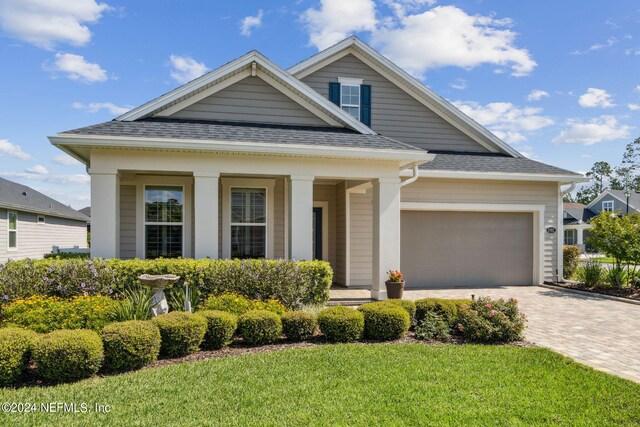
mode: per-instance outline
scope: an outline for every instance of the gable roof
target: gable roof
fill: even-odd
[[[574,225],[583,223],[587,223],[590,219],[597,215],[590,210],[584,205],[579,203],[563,203],[563,211],[571,218],[563,218],[564,225]]]
[[[12,210],[24,211],[83,221],[90,220],[87,216],[27,186],[15,182],[0,178],[0,207]]]
[[[115,121],[132,121],[153,116],[166,116],[173,113],[249,76],[258,76],[277,89],[286,91],[291,94],[292,98],[316,114],[330,125],[346,127],[360,133],[373,135],[375,132],[340,108],[294,77],[260,53],[254,50],[222,66],[128,112],[116,118]]]
[[[301,78],[322,67],[350,53],[357,57],[378,72],[393,82],[410,95],[457,128],[491,151],[504,153],[514,157],[524,157],[519,152],[494,135],[481,125],[458,109],[442,97],[438,95],[408,73],[355,36],[350,36],[344,40],[291,67],[287,71],[296,77]]]
[[[603,198],[608,195],[610,195],[618,200],[622,203],[626,205],[626,201],[625,190],[617,190],[607,189],[600,193],[586,208],[590,208],[594,206]],[[629,208],[634,209],[632,210],[640,211],[640,193],[631,190],[629,200]]]

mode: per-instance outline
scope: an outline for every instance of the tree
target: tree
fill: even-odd
[[[572,193],[568,193],[564,195],[563,199],[563,203],[575,203],[576,201],[576,199],[570,194]]]
[[[586,176],[591,178],[593,182],[595,189],[596,194],[601,193],[605,188],[605,179],[609,179],[613,171],[612,167],[607,162],[603,161],[599,161],[594,164],[589,172],[587,172]]]
[[[597,197],[599,193],[596,190],[594,186],[586,186],[581,188],[581,189],[577,191],[575,199],[577,203],[581,203],[582,204],[587,205]]]
[[[590,220],[593,227],[589,229],[589,236],[586,242],[608,256],[613,257],[618,268],[623,264],[630,265],[640,264],[640,214],[634,213],[622,216],[608,212],[604,212]]]

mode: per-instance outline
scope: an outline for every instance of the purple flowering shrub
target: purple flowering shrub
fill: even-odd
[[[78,259],[13,260],[0,265],[0,297],[6,302],[35,295],[56,296],[66,298],[81,295],[94,295],[119,296],[122,291],[139,286],[138,277],[143,274],[176,274],[182,278],[175,286],[183,287],[185,281],[197,289],[203,298],[210,294],[218,295],[228,291],[253,299],[266,301],[273,299],[280,301],[290,310],[306,305],[324,304],[329,298],[329,288],[332,282],[333,273],[329,264],[322,261],[269,260],[257,259],[245,260],[175,259],[135,260],[101,259],[84,260]]]
[[[526,319],[524,314],[520,313],[516,299],[503,300],[505,299],[493,300],[487,297],[482,297],[474,301],[468,306],[462,306],[458,314],[458,323],[457,328],[468,341],[484,343],[504,343],[522,340]]]

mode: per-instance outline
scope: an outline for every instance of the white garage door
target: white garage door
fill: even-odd
[[[447,287],[456,286],[475,287],[505,285],[532,285],[533,271],[533,213],[461,212],[423,211],[403,211],[401,215],[401,268],[405,276],[407,287]]]

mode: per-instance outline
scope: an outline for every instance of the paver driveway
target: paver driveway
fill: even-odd
[[[526,315],[528,320],[525,335],[527,340],[569,356],[580,362],[598,369],[640,382],[640,305],[614,301],[595,295],[558,290],[535,286],[516,286],[476,289],[462,289],[458,288],[427,290],[413,290],[405,291],[405,299],[413,300],[428,297],[455,298],[470,298],[471,295],[510,298],[518,299],[521,309]],[[365,298],[369,296],[369,291],[332,289],[332,298]]]

